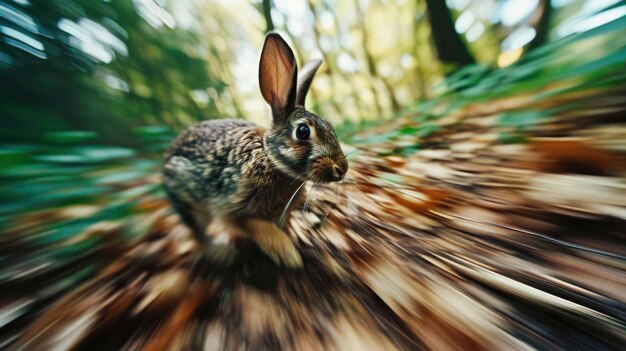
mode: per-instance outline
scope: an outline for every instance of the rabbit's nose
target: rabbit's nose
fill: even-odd
[[[335,165],[333,165],[333,176],[336,178],[340,179],[345,173],[339,166]]]
[[[344,176],[348,169],[348,164],[346,160],[342,159],[334,163],[333,168],[332,166],[333,175],[337,180],[341,180]]]

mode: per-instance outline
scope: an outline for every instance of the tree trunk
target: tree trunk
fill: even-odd
[[[321,40],[321,34],[317,25],[319,16],[314,3],[309,0],[307,4],[309,10],[314,19],[312,28],[314,37],[318,47],[322,54],[323,60],[326,65],[326,72],[331,83],[330,87],[331,91],[331,96],[335,97],[328,100],[330,104],[336,112],[336,114],[341,115],[342,108],[337,101],[338,92],[334,83],[336,78],[340,78],[349,82],[341,73],[340,71],[335,69],[335,56],[331,57],[330,54],[322,49]],[[338,73],[339,77],[335,77]],[[352,89],[354,93],[356,89]]]
[[[262,3],[263,14],[266,22],[266,32],[269,32],[274,30],[275,28],[272,19],[271,13],[272,5],[271,0],[263,0]]]
[[[416,81],[412,90],[417,89],[417,96],[421,99],[428,98],[428,91],[427,87],[425,69],[424,69],[426,60],[422,59],[422,56],[420,52],[420,48],[423,44],[420,35],[420,29],[423,26],[426,19],[425,11],[421,13],[421,1],[418,0],[416,7],[416,19],[414,20],[412,29],[414,38],[412,42],[412,52],[417,62],[415,70],[417,77]]]
[[[456,66],[456,69],[475,63],[475,60],[458,33],[456,32],[450,11],[447,6],[444,0],[426,0],[427,10],[429,18],[429,22],[432,30],[432,37],[439,58],[443,63]]]
[[[542,45],[546,42],[550,21],[552,11],[551,0],[541,0],[540,7],[540,11],[539,18],[535,27],[536,31],[536,35],[534,39],[530,42],[527,48],[527,52],[532,50]]]

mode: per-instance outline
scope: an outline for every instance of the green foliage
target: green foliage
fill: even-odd
[[[563,102],[556,108],[547,107],[542,103],[576,91],[589,91],[612,88],[626,84],[626,72],[623,68],[626,61],[626,39],[621,32],[626,28],[626,15],[593,29],[571,35],[549,43],[530,52],[513,65],[503,68],[495,68],[477,64],[463,67],[433,88],[441,92],[438,97],[417,103],[415,107],[404,113],[413,115],[410,121],[393,130],[361,136],[353,134],[358,130],[363,130],[382,125],[383,121],[372,121],[356,123],[345,123],[339,128],[340,134],[347,142],[357,145],[372,145],[397,141],[404,146],[385,150],[382,154],[397,154],[405,156],[417,151],[424,140],[441,130],[440,119],[454,113],[458,114],[475,104],[490,102],[501,105],[496,121],[496,130],[499,134],[498,141],[502,143],[520,143],[526,141],[525,134],[535,126],[548,122],[550,118],[580,108],[579,102]],[[527,97],[528,103],[507,105],[506,100],[511,97]],[[463,123],[461,118],[458,123]]]
[[[218,93],[224,89],[225,83],[209,72],[209,68],[201,53],[196,49],[199,45],[198,35],[193,31],[148,23],[139,13],[133,1],[115,0],[109,2],[82,0],[64,0],[60,1],[36,1],[23,5],[15,3],[0,2],[3,9],[18,16],[4,18],[3,22],[16,38],[0,42],[1,63],[0,78],[5,86],[11,88],[0,91],[0,138],[6,141],[36,140],[41,139],[58,142],[102,140],[137,147],[137,142],[132,133],[133,128],[157,122],[179,127],[216,114],[215,103],[200,105],[191,96],[192,92],[214,88]]]
[[[522,110],[524,111],[514,111],[508,112],[503,114],[499,120],[500,124],[516,128],[524,128],[536,124],[550,114],[548,112],[544,111]]]
[[[536,104],[571,92],[608,88],[623,85],[626,81],[626,72],[623,68],[626,61],[626,39],[621,32],[626,28],[626,15],[590,30],[577,33],[549,43],[533,51],[511,66],[499,69],[494,69],[479,65],[468,66],[460,70],[434,88],[443,90],[440,96],[427,102],[419,103],[416,109],[416,121],[422,123],[442,117],[473,104],[527,94],[533,98]],[[557,110],[545,108],[535,109],[523,106],[504,113],[498,119],[500,125],[508,130],[499,136],[502,143],[524,142],[523,130],[543,122],[550,116],[577,108],[577,103],[564,104]],[[419,138],[424,136],[415,133]]]

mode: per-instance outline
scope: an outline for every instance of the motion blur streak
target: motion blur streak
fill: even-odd
[[[234,93],[242,63],[233,62],[232,47],[255,46],[222,34],[233,28],[241,37],[262,39],[262,2],[246,3],[248,9],[219,13],[229,19],[256,11],[243,25],[233,20],[225,26],[214,13],[226,1],[203,2],[211,47],[203,58],[196,49],[203,46],[181,6],[200,2],[178,2],[167,9],[161,1],[0,1],[0,349],[17,350],[277,350],[623,350],[626,343],[626,20],[621,1],[552,1],[557,24],[551,40],[529,52],[525,37],[511,39],[505,46],[486,44],[484,36],[516,32],[502,23],[514,22],[544,1],[446,1],[461,22],[458,27],[481,37],[470,47],[490,59],[490,65],[470,63],[452,73],[435,60],[419,60],[431,43],[418,41],[414,48],[386,52],[373,45],[374,70],[368,70],[360,50],[334,52],[336,44],[363,46],[362,31],[333,22],[334,5],[347,21],[364,15],[370,6],[368,34],[379,35],[383,15],[409,7],[424,16],[425,1],[354,2],[363,14],[332,1],[316,2],[275,1],[275,24],[339,62],[327,60],[319,73],[340,97],[314,86],[312,99],[330,119],[378,112],[375,120],[344,121],[338,128],[351,169],[341,183],[315,186],[309,211],[296,211],[287,226],[304,261],[303,270],[288,270],[277,266],[250,241],[236,242],[234,260],[216,243],[204,258],[164,196],[159,173],[163,150],[179,128],[205,116],[242,115],[247,97]],[[490,16],[480,11],[489,4],[497,9],[521,7],[520,14]],[[394,88],[399,106],[391,120],[380,116],[393,110]],[[350,89],[346,82],[366,82],[367,88]],[[311,19],[293,22],[294,15],[315,13]],[[319,47],[306,37],[319,34]],[[243,26],[259,32],[248,37]],[[403,17],[388,16],[401,26]],[[416,37],[426,33],[417,23]],[[247,48],[237,52],[248,61]],[[317,22],[317,34],[306,25]],[[401,75],[388,67],[402,67]]]

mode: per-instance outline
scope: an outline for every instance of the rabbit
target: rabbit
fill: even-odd
[[[265,38],[259,65],[259,83],[262,96],[271,108],[272,120],[271,128],[265,129],[245,120],[224,119],[204,121],[190,127],[179,135],[166,153],[163,172],[165,188],[171,203],[185,224],[190,227],[195,238],[202,246],[226,232],[230,236],[251,238],[277,264],[292,268],[302,267],[302,259],[293,242],[279,224],[280,218],[289,213],[305,198],[301,185],[308,180],[327,183],[341,181],[348,170],[348,164],[333,128],[328,121],[304,109],[305,99],[313,78],[322,61],[314,60],[305,65],[298,76],[296,61],[292,50],[278,33],[269,33]]]

